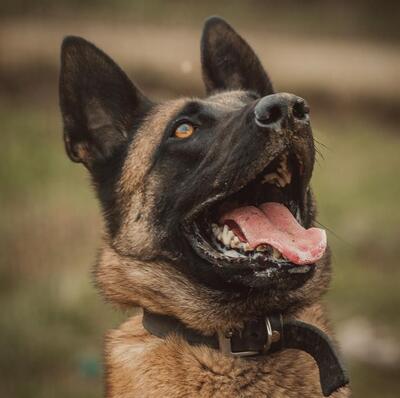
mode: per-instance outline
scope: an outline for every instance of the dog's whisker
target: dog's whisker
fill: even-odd
[[[326,149],[327,150],[331,150],[329,151],[333,150],[325,144],[320,141],[314,137],[313,140],[314,138],[314,142],[315,142],[319,145]]]
[[[325,229],[329,232],[337,239],[346,244],[350,246],[353,246],[348,240],[344,238],[333,230],[327,226],[323,224],[317,220],[314,221],[314,222]]]

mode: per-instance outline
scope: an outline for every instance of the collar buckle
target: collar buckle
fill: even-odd
[[[269,318],[267,316],[265,319],[266,335],[266,339],[263,346],[260,350],[252,350],[232,351],[232,340],[233,332],[231,331],[226,334],[218,330],[218,335],[219,349],[222,353],[228,356],[235,357],[247,357],[260,355],[265,354],[270,350],[272,343],[280,339],[279,332],[272,331],[272,326]]]

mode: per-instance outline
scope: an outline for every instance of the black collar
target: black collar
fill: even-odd
[[[211,336],[204,335],[186,326],[176,318],[170,316],[153,313],[143,310],[143,326],[151,334],[163,338],[172,333],[180,334],[190,345],[205,345],[211,348],[219,350],[226,355],[237,357],[252,357],[264,355],[289,348],[302,350],[311,355],[317,363],[319,370],[321,388],[324,396],[330,396],[333,392],[346,385],[349,381],[338,356],[328,336],[315,326],[293,319],[286,319],[279,315],[275,315],[246,322],[242,331],[233,331],[225,335],[218,333]]]

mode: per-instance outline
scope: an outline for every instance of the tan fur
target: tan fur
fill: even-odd
[[[165,103],[156,107],[143,123],[129,149],[127,158],[124,165],[118,188],[118,194],[120,206],[124,209],[123,224],[113,242],[113,246],[121,253],[129,253],[133,251],[139,256],[145,256],[147,252],[151,251],[152,243],[152,239],[151,226],[148,222],[148,213],[153,208],[155,200],[153,187],[157,181],[157,176],[153,175],[151,179],[146,179],[148,170],[150,166],[151,157],[155,149],[159,144],[161,140],[163,131],[175,112],[182,107],[187,100],[185,99],[180,99]],[[138,217],[140,217],[140,222],[137,222]]]

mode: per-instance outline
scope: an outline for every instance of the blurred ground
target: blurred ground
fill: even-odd
[[[100,233],[99,211],[85,171],[67,160],[61,140],[61,125],[57,102],[57,79],[60,41],[65,34],[80,34],[93,41],[111,55],[147,93],[156,98],[166,98],[181,94],[202,94],[199,66],[199,39],[203,17],[214,13],[224,16],[245,36],[258,52],[279,90],[293,91],[311,102],[314,131],[320,151],[313,184],[319,203],[319,222],[330,229],[329,238],[332,247],[335,273],[331,290],[326,298],[348,363],[355,396],[392,398],[400,396],[400,295],[398,258],[400,254],[399,170],[400,166],[399,103],[400,34],[394,20],[398,7],[395,2],[382,2],[378,10],[368,2],[310,2],[301,8],[296,2],[282,1],[279,6],[271,2],[179,2],[116,2],[112,8],[104,1],[62,2],[39,1],[33,2],[18,0],[0,5],[0,119],[1,123],[0,168],[0,296],[3,315],[0,319],[0,390],[3,397],[97,397],[101,395],[101,344],[104,331],[116,325],[126,316],[104,304],[91,283],[90,266],[94,260]]]

